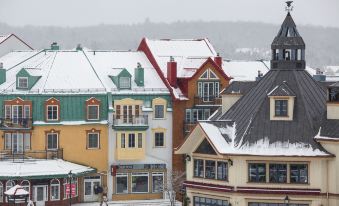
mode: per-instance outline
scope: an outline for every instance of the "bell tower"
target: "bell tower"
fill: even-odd
[[[292,1],[286,1],[286,7],[287,15],[285,18],[277,35],[274,39],[271,45],[272,54],[271,63],[271,69],[288,69],[286,70],[295,69],[300,70],[305,69],[305,44],[297,29],[293,19],[291,15],[291,11],[293,10]]]

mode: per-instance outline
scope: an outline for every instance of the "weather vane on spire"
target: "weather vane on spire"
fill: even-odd
[[[286,1],[287,7],[286,5],[285,9],[287,12],[291,12],[293,10],[293,6],[291,4],[294,2],[292,1]]]

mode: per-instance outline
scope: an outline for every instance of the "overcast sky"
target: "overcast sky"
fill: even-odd
[[[33,25],[74,26],[84,26],[102,24],[131,24],[144,22],[147,17],[152,22],[166,22],[168,23],[176,21],[195,21],[199,20],[206,21],[251,21],[281,24],[285,14],[284,7],[284,0],[0,0],[0,22],[16,26]],[[293,16],[297,24],[339,27],[339,0],[295,0],[294,7]]]

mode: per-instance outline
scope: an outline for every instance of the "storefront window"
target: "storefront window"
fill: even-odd
[[[71,196],[74,197],[78,196],[78,182],[77,178],[72,178],[72,180],[71,184],[75,184],[75,194],[76,192],[75,196]],[[69,182],[69,180],[70,179],[66,178],[64,180],[64,199],[69,199],[69,195],[66,195],[66,184],[70,183]]]
[[[30,182],[27,180],[23,180],[21,183],[21,185],[23,188],[25,190],[30,193]]]
[[[148,192],[149,184],[148,186],[149,181],[149,177],[148,173],[132,173],[132,193],[148,193]]]
[[[252,202],[248,203],[248,206],[286,206],[286,204],[284,203],[261,203],[255,202]],[[310,206],[307,204],[296,204],[290,203],[287,205],[292,206]]]
[[[152,192],[155,193],[159,193],[163,191],[164,189],[164,173],[152,173]]]
[[[3,190],[3,185],[1,181],[0,183],[0,202],[3,202],[3,195],[4,191]]]
[[[229,206],[229,204],[227,200],[216,199],[212,198],[200,197],[194,196],[194,201],[193,205],[198,206]]]
[[[128,193],[128,177],[127,173],[118,173],[116,176],[116,193],[119,194],[124,193]]]
[[[52,181],[51,179],[50,192],[50,198],[52,201],[56,200],[60,200],[60,183],[58,179],[53,179]]]

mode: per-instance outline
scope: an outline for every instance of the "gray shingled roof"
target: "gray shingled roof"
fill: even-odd
[[[234,81],[220,94],[240,94],[244,95],[248,93],[251,89],[257,85],[258,81]]]
[[[268,96],[295,96],[295,94],[288,86],[286,82],[283,82],[283,83],[277,86],[272,90],[268,93]]]
[[[235,144],[254,143],[262,139],[268,138],[271,143],[278,142],[301,143],[310,144],[313,148],[317,148],[322,151],[326,152],[319,143],[313,139],[319,130],[321,122],[324,118],[326,113],[326,91],[304,70],[297,70],[293,68],[289,70],[270,70],[257,85],[237,102],[224,114],[218,120],[233,120],[236,124],[236,131]],[[268,92],[278,85],[282,84],[285,80],[290,88],[294,91],[295,95],[294,115],[292,121],[271,121],[269,113],[270,111]]]
[[[325,137],[338,138],[339,140],[339,120],[331,119],[332,120],[327,119],[325,120],[324,120],[321,126],[320,135],[321,136]]]

